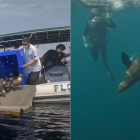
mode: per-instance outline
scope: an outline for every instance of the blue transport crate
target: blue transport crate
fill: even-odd
[[[24,65],[24,61],[21,53],[20,50],[14,50],[10,51],[0,52],[0,79],[5,77],[6,76],[10,76],[10,73],[13,71],[17,71],[18,74],[23,74],[23,79],[21,83],[21,85],[24,85],[26,83],[27,79],[27,72],[26,72],[27,70],[20,67],[23,65]]]

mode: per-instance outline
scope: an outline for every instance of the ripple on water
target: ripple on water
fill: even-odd
[[[20,116],[14,116],[6,115],[8,116],[1,115],[0,118],[0,140],[46,140],[69,140],[70,138],[70,106],[68,105],[53,105],[37,104],[39,105],[35,105],[35,106],[31,112],[26,113],[19,117]]]

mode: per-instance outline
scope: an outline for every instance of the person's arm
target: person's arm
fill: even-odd
[[[36,63],[37,63],[37,60],[34,60],[26,64],[27,67]]]
[[[116,24],[114,23],[112,19],[108,19],[109,21],[108,23],[106,20],[105,25],[106,23],[106,27],[115,28],[116,28]]]
[[[88,32],[89,29],[88,22],[84,30],[83,38],[83,42],[85,47],[88,47],[88,40],[87,42],[88,39],[87,38],[89,31]]]
[[[64,58],[70,57],[70,53],[66,54],[64,54]]]

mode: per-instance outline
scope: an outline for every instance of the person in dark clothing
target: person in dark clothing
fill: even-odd
[[[109,16],[105,19],[104,20],[100,12],[101,11],[95,10],[97,11],[92,10],[94,11],[91,11],[92,17],[92,19],[88,21],[84,31],[84,35],[83,38],[85,47],[88,48],[89,46],[91,54],[94,60],[97,61],[99,60],[99,53],[101,53],[104,67],[106,68],[109,78],[113,81],[115,80],[114,76],[111,71],[107,61],[107,37],[108,31],[107,27],[112,28],[116,28],[116,26],[115,24]]]
[[[63,52],[66,48],[65,45],[61,44],[60,44],[56,46],[56,50],[48,50],[43,56],[41,60],[43,65],[44,65],[44,67],[45,71],[54,66],[62,66],[65,65],[61,62],[63,58],[69,57],[70,55],[70,53],[66,54]]]

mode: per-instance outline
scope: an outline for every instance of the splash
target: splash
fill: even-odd
[[[111,2],[113,6],[114,11],[115,10],[118,10],[123,9],[124,3],[122,0],[112,0]]]

